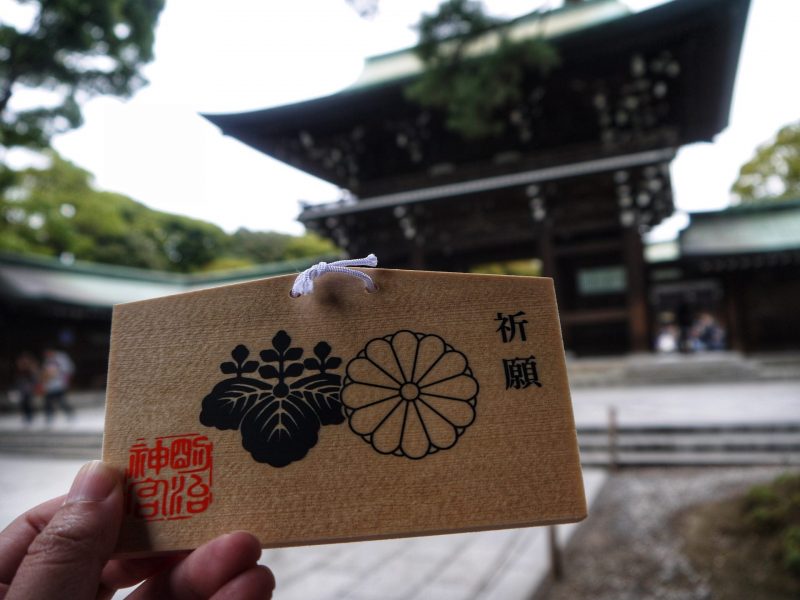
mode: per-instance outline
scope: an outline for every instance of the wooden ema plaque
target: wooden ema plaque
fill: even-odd
[[[126,554],[191,549],[222,533],[242,529],[258,536],[264,548],[574,522],[587,514],[557,309],[552,279],[370,269],[379,291],[367,294],[361,281],[332,272],[319,279],[312,294],[295,298],[288,296],[295,276],[285,276],[116,306],[113,315],[103,459],[125,472],[126,515],[117,551]]]

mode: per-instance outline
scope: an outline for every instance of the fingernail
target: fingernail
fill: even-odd
[[[65,503],[70,503],[84,501],[100,501],[108,497],[117,483],[116,472],[100,460],[90,462],[83,466],[77,475],[70,489]]]

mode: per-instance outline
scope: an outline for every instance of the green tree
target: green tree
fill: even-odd
[[[323,256],[333,256],[342,254],[342,251],[332,242],[313,233],[307,233],[301,236],[292,236],[286,247],[284,254],[284,260],[290,260],[304,258],[311,258]]]
[[[314,257],[338,255],[342,252],[332,242],[312,233],[307,233],[301,236],[297,236],[269,231],[251,231],[245,228],[240,228],[231,237],[231,256],[250,260],[255,264]]]
[[[245,257],[257,264],[279,261],[285,256],[286,249],[291,238],[288,234],[266,231],[252,231],[245,228],[239,228],[231,237],[231,256]]]
[[[468,139],[479,139],[503,133],[507,125],[509,109],[521,101],[523,93],[523,81],[529,71],[537,70],[544,75],[559,64],[559,57],[554,47],[543,39],[511,40],[506,23],[487,15],[478,0],[448,0],[440,5],[438,11],[432,15],[423,15],[418,26],[421,41],[415,50],[425,67],[421,76],[406,88],[407,97],[423,106],[441,109],[446,113],[446,127]],[[495,37],[496,47],[488,52],[484,47],[490,35]]]
[[[469,272],[476,273],[506,275],[531,276],[541,276],[542,265],[540,259],[522,259],[516,260],[486,263],[473,266]]]
[[[92,175],[51,152],[52,165],[45,169],[27,169],[12,173],[9,186],[0,197],[0,250],[56,256],[66,260],[75,259],[145,268],[188,272],[200,269],[215,258],[228,252],[230,241],[224,231],[215,225],[186,217],[155,211],[123,195],[95,190],[90,183]]]
[[[184,272],[230,269],[268,262],[335,255],[341,253],[332,243],[312,234],[294,236],[273,232],[257,232],[241,229],[231,236],[216,225],[188,217],[156,211],[123,195],[95,190],[91,184],[91,174],[50,151],[51,166],[45,169],[6,170],[8,186],[0,192],[0,251],[55,256],[67,261],[75,259],[151,269]]]
[[[224,256],[218,257],[202,267],[199,271],[206,272],[230,271],[234,270],[245,269],[255,265],[254,261],[248,259],[228,255]]]
[[[99,94],[127,97],[146,83],[140,69],[153,58],[154,28],[165,0],[17,0],[18,4],[35,5],[38,12],[29,30],[21,31],[9,24],[0,23],[0,146],[46,147],[52,136],[79,126],[82,121],[80,105],[87,98]],[[28,89],[50,92],[56,101],[47,104],[13,111],[11,101],[13,94]]]
[[[751,202],[766,199],[791,199],[800,198],[800,121],[786,125],[780,129],[773,139],[758,147],[753,158],[742,166],[738,177],[731,190],[741,202]]]

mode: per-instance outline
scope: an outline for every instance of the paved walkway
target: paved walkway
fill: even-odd
[[[607,425],[609,407],[615,407],[619,423],[623,425],[710,425],[756,423],[800,423],[800,380],[786,381],[715,383],[705,383],[686,385],[655,385],[631,387],[618,387],[578,388],[572,390],[572,395],[575,418],[578,427]]]
[[[379,599],[521,599],[529,596],[547,570],[546,528],[527,529],[273,550],[264,551],[263,561],[272,567],[278,580],[278,600]],[[777,381],[614,388],[589,388],[572,390],[577,427],[605,425],[609,406],[616,407],[621,424],[707,424],[800,422],[800,381]],[[0,455],[0,527],[4,526],[23,509],[65,491],[82,461]],[[42,420],[31,427],[40,434],[49,431],[102,432],[103,408],[82,408],[71,422],[60,416],[47,430]],[[584,469],[587,496],[591,501],[606,479],[603,470]],[[18,430],[22,426],[17,415],[0,416],[0,432]],[[559,526],[559,537],[570,535],[575,526]]]
[[[33,422],[29,425],[24,423],[18,414],[0,414],[0,437],[4,431],[29,431],[33,433],[40,433],[50,431],[83,433],[81,432],[93,433],[102,432],[104,427],[104,406],[99,406],[79,407],[72,418],[68,418],[60,413],[56,415],[52,423],[46,423],[43,415],[39,414],[35,416]]]
[[[577,427],[605,426],[608,419],[608,408],[615,407],[620,425],[713,425],[751,423],[800,423],[800,379],[783,381],[711,383],[684,385],[660,385],[616,387],[577,388],[572,390],[573,406]],[[87,406],[79,409],[73,421],[59,414],[51,425],[46,425],[41,414],[30,427],[31,432],[54,431],[101,432],[103,428],[103,408],[99,406]],[[14,414],[0,414],[0,435],[5,431],[18,431],[23,427],[21,418]]]
[[[350,600],[476,599],[521,600],[530,596],[548,570],[547,528],[526,528],[512,530],[282,549],[265,550],[261,561],[273,569],[279,584],[275,597],[279,600]],[[0,456],[0,529],[4,528],[23,509],[65,492],[83,461]],[[589,501],[596,496],[606,478],[605,471],[585,469],[583,474]],[[574,530],[575,525],[558,526],[559,537],[564,543]]]

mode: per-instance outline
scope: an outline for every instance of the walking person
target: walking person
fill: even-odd
[[[24,423],[28,425],[32,422],[34,415],[33,399],[39,374],[39,365],[34,355],[29,352],[24,352],[15,360],[15,371],[13,388],[19,396],[19,403]]]
[[[59,407],[70,418],[73,414],[73,409],[69,404],[66,397],[71,378],[74,372],[74,364],[68,355],[62,351],[51,349],[46,349],[44,355],[44,361],[41,372],[41,383],[44,394],[44,405],[47,423],[52,423],[56,411]]]

